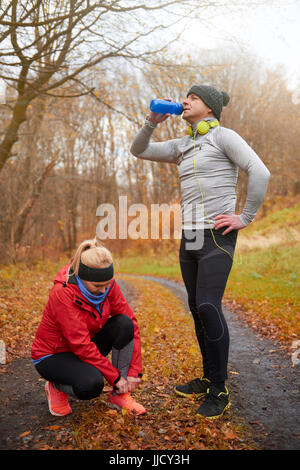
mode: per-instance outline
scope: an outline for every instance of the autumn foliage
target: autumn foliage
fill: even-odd
[[[233,412],[228,412],[217,423],[206,420],[195,420],[195,413],[200,402],[182,399],[173,392],[173,386],[202,373],[200,364],[198,347],[194,335],[192,318],[185,310],[183,305],[166,289],[152,282],[122,275],[120,279],[129,283],[134,293],[131,302],[140,326],[142,342],[143,376],[141,385],[135,393],[135,398],[146,407],[147,413],[142,416],[136,416],[129,413],[116,411],[109,407],[108,393],[104,392],[90,403],[83,402],[75,407],[73,419],[73,438],[59,445],[58,439],[56,448],[89,449],[139,450],[154,449],[200,450],[207,449],[248,449],[253,447],[251,436],[241,424]],[[0,297],[2,312],[0,318],[3,337],[7,345],[8,361],[17,356],[30,358],[31,343],[40,320],[53,275],[59,264],[46,262],[43,267],[39,264],[29,271],[24,265],[22,270],[6,272],[6,276],[1,276],[2,286]],[[57,423],[46,429],[58,434],[65,432],[65,424]],[[32,384],[33,395],[36,387],[43,387],[42,383],[38,380]],[[40,446],[44,449],[53,448],[46,445],[44,437]],[[24,429],[23,438],[30,434],[30,429]]]

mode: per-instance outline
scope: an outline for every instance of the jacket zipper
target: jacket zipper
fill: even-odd
[[[75,300],[75,304],[76,303],[81,306],[82,306],[82,302],[86,303],[86,304],[90,305],[90,304],[80,297],[76,295],[76,299],[77,299],[79,300]],[[96,319],[96,316],[92,311],[88,310],[91,315]]]

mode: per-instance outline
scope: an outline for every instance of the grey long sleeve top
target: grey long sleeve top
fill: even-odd
[[[156,126],[146,120],[143,126],[134,138],[130,151],[135,157],[151,161],[171,163],[178,165],[181,190],[181,201],[182,225],[183,229],[208,228],[214,226],[213,217],[222,214],[235,215],[236,201],[236,187],[239,167],[248,174],[248,186],[246,202],[240,218],[245,226],[253,220],[265,196],[270,176],[270,172],[258,156],[242,137],[232,130],[221,126],[211,128],[207,134],[201,135],[197,133],[196,138],[187,135],[183,137],[163,142],[150,142],[152,134]],[[209,121],[215,118],[205,118]],[[192,127],[196,128],[197,123]]]

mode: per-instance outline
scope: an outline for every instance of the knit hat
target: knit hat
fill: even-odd
[[[230,98],[228,94],[223,91],[221,92],[212,86],[202,85],[196,85],[192,86],[187,95],[194,94],[201,98],[204,103],[211,109],[217,119],[218,119],[219,121],[223,106],[226,106],[229,102]]]

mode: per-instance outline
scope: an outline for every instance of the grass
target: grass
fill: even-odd
[[[156,254],[153,252],[148,252],[147,254],[141,255],[134,253],[129,253],[125,256],[117,259],[117,267],[120,273],[137,274],[152,276],[155,276],[178,280],[181,279],[178,255],[178,249],[176,249],[176,253],[169,253],[166,255],[160,254]]]
[[[272,212],[265,217],[250,225],[246,229],[241,231],[238,240],[237,246],[240,252],[245,252],[252,250],[258,250],[269,249],[267,247],[281,245],[283,248],[287,245],[300,242],[300,202],[292,207],[286,208]]]
[[[300,245],[299,243],[294,246],[273,246],[267,249],[255,252],[241,253],[237,252],[227,285],[224,298],[234,308],[240,312],[246,312],[248,321],[275,339],[284,342],[288,345],[295,339],[300,336],[300,320],[299,316],[300,306],[300,291],[299,287],[300,267],[295,261],[299,257]],[[121,272],[126,273],[163,277],[182,282],[179,264],[177,258],[173,255],[166,258],[160,257],[156,258],[144,256],[133,256],[118,260]]]
[[[226,298],[237,302],[246,313],[251,324],[289,346],[293,340],[300,337],[300,292],[299,288],[300,272],[300,265],[295,261],[299,257],[300,243],[294,245],[274,246],[260,251],[237,254],[235,262],[227,285]]]
[[[270,233],[275,231],[284,230],[288,233],[293,229],[298,232],[300,231],[300,203],[296,203],[293,207],[286,208],[276,211],[269,213],[268,215],[254,223],[249,225],[249,227],[243,233],[245,237],[249,238],[254,235],[261,235],[266,236],[270,235]]]

